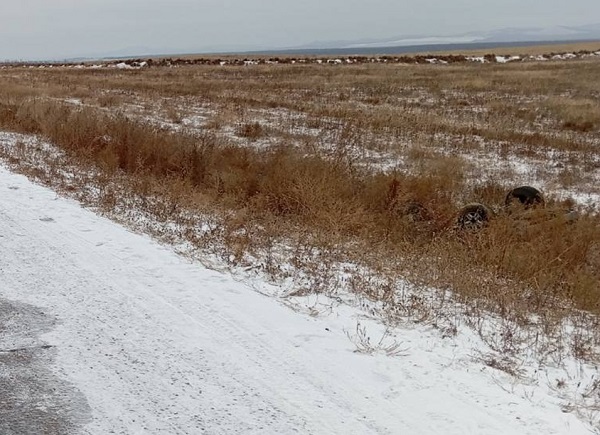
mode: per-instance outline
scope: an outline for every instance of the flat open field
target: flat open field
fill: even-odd
[[[388,323],[425,322],[451,337],[461,324],[473,328],[490,345],[489,365],[517,375],[519,358],[592,363],[598,361],[600,297],[600,229],[597,205],[600,193],[600,56],[570,60],[532,62],[436,64],[432,65],[399,64],[196,66],[134,68],[0,68],[0,129],[21,134],[1,143],[0,156],[15,170],[27,174],[129,226],[179,247],[181,253],[232,267],[238,273],[265,276],[288,290],[277,295],[310,312],[302,298],[316,297],[353,304]],[[507,191],[521,185],[533,185],[545,194],[545,209],[514,210],[503,207]],[[474,202],[486,204],[493,218],[477,231],[460,229],[456,218],[462,206]]]

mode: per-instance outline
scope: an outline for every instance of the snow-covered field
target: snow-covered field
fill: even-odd
[[[0,167],[0,388],[0,434],[66,433],[101,434],[299,433],[304,434],[589,434],[590,427],[560,406],[564,404],[544,384],[534,383],[525,387],[514,385],[508,375],[476,362],[472,351],[481,345],[476,335],[463,330],[456,337],[442,339],[439,333],[424,326],[393,330],[396,352],[358,353],[354,333],[361,318],[358,311],[344,306],[313,316],[299,313],[264,295],[275,291],[256,291],[256,285],[267,287],[272,284],[245,283],[177,256],[171,249],[98,216],[77,204]]]

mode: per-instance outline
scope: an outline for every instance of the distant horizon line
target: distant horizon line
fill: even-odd
[[[228,51],[189,51],[142,54],[121,55],[113,56],[88,56],[67,57],[60,59],[39,59],[33,60],[19,59],[8,59],[0,60],[0,64],[17,63],[27,63],[31,64],[46,63],[70,63],[114,60],[137,59],[159,58],[181,56],[222,56],[265,55],[303,55],[307,56],[320,55],[324,56],[345,55],[387,55],[446,51],[503,48],[516,48],[549,45],[558,45],[600,42],[600,38],[593,38],[589,39],[562,39],[540,40],[506,41],[470,42],[423,44],[418,44],[391,46],[377,46],[344,48],[335,47],[325,48],[287,48],[256,50]]]

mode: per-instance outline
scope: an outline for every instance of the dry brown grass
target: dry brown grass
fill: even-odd
[[[477,310],[490,310],[520,324],[528,324],[533,313],[555,324],[578,308],[596,314],[600,313],[600,229],[597,214],[581,209],[581,219],[568,223],[564,211],[573,204],[549,198],[547,209],[516,216],[501,211],[481,232],[458,232],[454,227],[457,208],[475,199],[499,208],[508,186],[493,179],[495,168],[481,167],[469,159],[473,156],[500,161],[544,161],[552,156],[552,164],[562,165],[561,187],[579,186],[575,168],[589,170],[590,161],[598,161],[600,84],[597,80],[600,62],[582,61],[567,64],[534,64],[433,66],[281,66],[246,68],[195,67],[138,71],[26,70],[0,70],[0,128],[43,136],[66,152],[68,161],[83,168],[95,168],[94,182],[101,192],[103,208],[115,210],[127,204],[124,198],[133,193],[140,208],[162,221],[175,217],[188,225],[185,216],[205,213],[226,217],[216,231],[227,257],[238,259],[259,252],[271,252],[264,269],[278,275],[274,246],[281,241],[295,249],[294,264],[315,276],[308,291],[327,292],[336,274],[335,263],[352,262],[388,278],[401,277],[416,285],[452,290],[459,299]],[[350,282],[361,297],[383,301],[390,316],[405,312],[436,305],[425,298],[403,296],[390,284],[373,285],[371,278],[353,275]],[[199,128],[183,131],[178,126],[199,106],[213,108]],[[3,151],[16,167],[32,172],[34,163],[24,150]],[[187,229],[183,237],[200,248],[208,240]],[[385,173],[380,170],[377,152],[398,163]],[[65,98],[82,98],[89,106],[65,105]],[[42,178],[50,184],[60,171],[56,167]],[[161,123],[153,122],[149,115],[158,116],[153,106],[163,110]],[[259,149],[250,145],[259,140],[267,144]],[[315,250],[328,255],[303,255]]]

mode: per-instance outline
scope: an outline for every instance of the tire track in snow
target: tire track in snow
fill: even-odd
[[[87,358],[86,362],[96,371],[98,364],[92,360],[114,355],[119,358],[118,364],[127,367],[136,367],[130,376],[125,378],[110,360],[104,363],[117,373],[117,377],[123,384],[131,387],[128,400],[130,402],[147,394],[140,379],[152,372],[184,379],[198,378],[198,373],[206,373],[209,369],[198,364],[193,367],[183,349],[173,352],[172,340],[159,336],[150,341],[139,328],[123,325],[123,321],[136,325],[142,325],[149,328],[148,320],[158,323],[161,331],[166,332],[165,336],[187,332],[178,330],[177,319],[182,317],[180,312],[170,313],[166,321],[160,317],[169,307],[162,298],[157,297],[150,292],[140,295],[124,291],[124,287],[106,285],[103,281],[110,281],[110,275],[104,276],[105,280],[94,278],[83,265],[76,268],[86,272],[87,278],[78,281],[82,288],[89,288],[109,299],[105,301],[93,294],[80,298],[76,288],[64,289],[61,293],[62,298],[71,299],[71,306],[79,305],[85,309],[80,315],[85,318],[85,312],[93,313],[94,308],[98,311],[88,317],[99,326],[94,332],[95,336],[88,336],[83,328],[78,333],[89,346],[87,350],[95,353],[94,358]],[[130,426],[128,430],[151,429],[153,433],[185,433],[193,427],[197,430],[204,429],[186,421],[181,421],[181,426],[188,429],[179,431],[172,421],[182,411],[190,411],[184,408],[169,415],[170,400],[174,400],[179,393],[169,393],[173,395],[156,401],[152,395],[149,401],[140,400],[138,405],[147,412],[161,417],[153,422],[151,428]],[[35,236],[36,246],[28,245],[22,250],[21,255],[34,251],[49,252],[48,258],[53,258],[52,267],[61,271],[67,283],[73,275],[68,272],[71,265],[67,262],[61,261],[63,257],[61,244],[71,245],[66,237],[56,246],[52,245],[43,233]],[[121,349],[116,349],[111,341],[120,336],[133,336],[135,339],[128,338]],[[137,340],[143,340],[157,355],[152,356],[138,346]],[[238,385],[231,386],[223,385],[229,395],[240,389]],[[113,265],[112,275],[118,276],[125,272],[119,266]],[[126,308],[125,312],[117,312],[122,316],[115,316],[112,310],[119,306]],[[103,384],[109,381],[105,372],[97,372]],[[120,420],[117,411],[106,414],[107,418]],[[21,229],[20,233],[24,233],[26,229],[13,220],[11,225]],[[84,253],[79,253],[84,259],[83,263],[91,263],[91,258]],[[44,269],[41,276],[52,276],[52,271]],[[131,290],[134,284],[128,278],[125,283]],[[200,352],[193,355],[197,362],[202,359]],[[40,281],[32,284],[38,288],[44,286]],[[42,258],[36,263],[43,265],[48,260]],[[222,430],[227,423],[217,422]],[[207,337],[201,335],[195,339],[206,340]],[[121,419],[120,424],[126,426],[126,422]],[[163,385],[163,390],[167,389],[168,385]],[[164,378],[158,381],[164,384]],[[269,409],[266,405],[260,409]],[[161,385],[156,385],[158,391]],[[211,411],[217,411],[211,406]]]
[[[196,337],[200,341],[220,335],[221,345],[229,360],[222,361],[214,354],[212,362],[219,363],[228,380],[217,386],[224,389],[227,395],[240,394],[235,402],[252,401],[251,410],[246,410],[247,417],[255,419],[247,427],[236,421],[237,430],[246,433],[254,429],[271,427],[279,432],[330,433],[342,430],[346,433],[368,433],[376,428],[356,423],[346,400],[342,407],[331,403],[331,394],[322,386],[315,390],[311,377],[303,379],[302,375],[313,371],[297,364],[293,359],[272,355],[269,345],[262,344],[263,338],[255,336],[236,324],[237,319],[227,319],[218,312],[219,296],[215,297],[214,306],[202,309],[196,305],[193,311],[180,309],[158,292],[167,290],[143,286],[140,294],[132,293],[136,283],[127,278],[122,279],[124,286],[106,286],[112,277],[125,276],[132,269],[103,260],[104,266],[112,268],[111,273],[96,276],[89,266],[99,262],[95,254],[75,247],[82,246],[88,251],[95,245],[80,235],[90,233],[73,233],[71,228],[59,228],[60,239],[44,225],[60,226],[60,217],[40,217],[39,211],[29,209],[22,203],[18,222],[2,211],[2,220],[9,228],[16,229],[18,234],[29,234],[36,243],[26,243],[19,251],[22,262],[31,266],[36,263],[40,277],[53,276],[53,270],[60,270],[60,274],[69,287],[59,291],[61,298],[69,299],[71,311],[77,305],[81,316],[97,324],[105,336],[89,336],[80,330],[84,342],[93,343],[87,350],[95,353],[95,358],[119,354],[120,364],[144,366],[170,373],[175,369],[167,363],[152,365],[122,351],[115,351],[110,342],[124,326],[114,327],[121,320],[110,314],[113,305],[127,306],[127,313],[119,312],[127,321],[137,323],[145,321],[135,313],[152,313],[152,307],[160,307],[159,312],[149,316],[156,322],[163,322],[160,327],[171,335],[189,333],[187,325],[173,325],[173,319],[187,318],[188,323],[195,323],[203,333]],[[176,369],[183,377],[193,378],[195,373],[211,371],[187,362],[184,355],[170,355],[177,358]],[[169,339],[152,342],[156,351],[166,352],[172,344]],[[180,433],[172,423],[166,426],[154,421],[153,431],[165,430],[171,433]],[[262,379],[273,375],[277,378],[286,375],[285,383],[275,385]],[[156,280],[156,274],[142,269],[140,281]],[[336,414],[342,415],[339,422],[330,424],[332,409],[338,408]],[[208,272],[229,285],[240,285],[213,272]],[[116,377],[125,383],[137,383],[137,378]],[[39,223],[35,229],[22,224],[26,221]],[[33,283],[36,288],[44,288],[44,283],[38,279]],[[96,370],[97,366],[91,359],[80,356]],[[223,430],[228,423],[219,420],[216,425]],[[102,383],[109,381],[105,373],[99,372]],[[52,209],[45,209],[42,215],[53,215]],[[116,409],[105,416],[115,418]],[[166,322],[160,319],[159,313],[166,314]],[[235,362],[239,356],[243,357],[243,364]],[[190,427],[190,421],[182,421],[184,427]],[[377,432],[386,433],[386,429],[380,426]],[[79,271],[84,272],[84,278],[77,276]],[[84,313],[93,313],[94,308],[98,311],[88,317]],[[224,414],[235,420],[230,411]],[[119,256],[110,256],[121,263]],[[154,409],[159,416],[163,409]],[[42,258],[35,253],[47,253]],[[310,415],[310,425],[304,420]],[[146,408],[151,403],[141,402]],[[252,370],[242,368],[249,364]],[[117,417],[122,425],[128,424]],[[290,372],[300,374],[296,378]],[[245,414],[238,409],[239,416]],[[320,422],[319,413],[324,417]],[[176,288],[181,283],[174,282]],[[69,259],[74,255],[77,260]],[[86,295],[85,289],[91,289]]]

